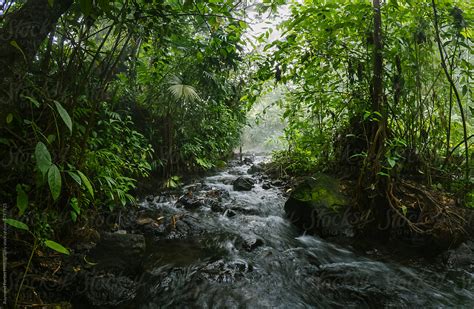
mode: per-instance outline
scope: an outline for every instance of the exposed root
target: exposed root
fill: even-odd
[[[462,207],[458,207],[454,198],[444,193],[432,190],[420,184],[407,181],[402,181],[392,182],[390,180],[386,187],[384,194],[388,215],[389,227],[393,235],[401,233],[404,235],[418,236],[434,240],[442,246],[448,247],[458,243],[464,239],[468,234],[468,211]],[[367,209],[361,217],[361,225],[367,227],[372,224],[373,218],[373,209]],[[375,205],[372,207],[380,207],[380,205]]]

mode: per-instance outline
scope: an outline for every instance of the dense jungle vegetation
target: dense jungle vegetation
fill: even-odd
[[[389,239],[389,229],[381,233],[376,227],[401,218],[413,233],[435,235],[437,241],[460,239],[466,229],[465,210],[474,207],[474,164],[473,43],[474,3],[470,1],[443,0],[301,1],[265,0],[256,2],[221,0],[7,0],[0,2],[0,197],[4,222],[9,226],[8,243],[17,250],[9,259],[25,260],[20,269],[26,274],[35,256],[56,253],[69,254],[75,230],[92,225],[96,215],[135,206],[141,183],[159,180],[159,190],[179,188],[187,176],[223,168],[241,144],[241,135],[248,122],[247,116],[252,107],[263,98],[283,112],[272,115],[274,123],[284,121],[283,148],[274,152],[272,165],[280,177],[310,175],[317,172],[331,173],[352,182],[353,208],[363,214],[358,226],[359,235]],[[278,20],[279,25],[257,34],[251,30],[255,23],[269,18],[282,10],[286,12]],[[17,302],[19,293],[10,291],[12,305]],[[258,144],[264,143],[255,135],[246,138]]]

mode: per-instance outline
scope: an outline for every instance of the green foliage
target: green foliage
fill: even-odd
[[[4,147],[0,148],[1,164],[0,198],[7,203],[13,220],[24,221],[38,243],[65,254],[64,248],[49,240],[55,232],[71,227],[70,222],[78,222],[104,208],[111,209],[135,203],[134,192],[137,182],[149,176],[152,171],[170,186],[180,186],[179,174],[207,170],[219,165],[238,142],[241,128],[245,120],[245,111],[239,99],[243,81],[240,77],[241,37],[248,24],[241,18],[243,3],[206,1],[202,2],[152,1],[101,1],[81,0],[59,19],[49,37],[35,51],[36,56],[31,59],[14,40],[10,43],[28,63],[28,73],[10,88],[19,90],[12,98],[12,104],[1,110],[0,141]],[[16,12],[24,3],[15,1],[8,14]],[[54,1],[49,1],[51,7],[56,8]]]
[[[164,187],[168,189],[174,189],[180,186],[181,182],[181,180],[179,176],[172,176],[166,180],[164,184]]]
[[[18,209],[19,213],[18,212],[19,216],[22,216],[26,210],[28,206],[28,196],[26,192],[24,190],[22,185],[18,184],[17,183],[16,190],[17,194],[16,205]]]
[[[56,201],[59,197],[61,190],[61,176],[58,167],[54,164],[52,164],[48,170],[48,182],[52,197]]]
[[[48,171],[52,164],[51,156],[46,146],[42,142],[38,142],[35,149],[36,165],[43,175],[44,177]]]
[[[471,190],[470,192],[466,194],[465,200],[465,204],[467,207],[474,208],[474,190]]]
[[[60,244],[51,240],[45,240],[44,243],[45,246],[57,252],[64,254],[69,255],[69,250],[64,247]]]
[[[269,79],[287,85],[287,99],[280,104],[285,111],[283,116],[288,124],[285,133],[289,146],[285,152],[274,157],[290,172],[304,173],[316,167],[350,170],[352,164],[359,172],[368,149],[372,123],[386,120],[389,134],[384,149],[385,157],[380,158],[383,176],[402,174],[406,176],[426,177],[427,182],[431,182],[433,171],[439,174],[449,174],[451,179],[457,177],[467,168],[464,153],[466,149],[454,146],[463,141],[463,123],[450,85],[443,72],[435,37],[432,6],[428,1],[388,1],[382,5],[384,74],[383,79],[384,107],[382,111],[373,110],[372,101],[373,65],[373,27],[372,20],[373,8],[368,1],[318,1],[291,4],[291,18],[281,23],[282,38],[267,45],[262,56],[253,56],[258,68],[254,75],[255,81],[246,90],[249,101],[253,102],[269,85]],[[444,1],[438,4],[441,37],[451,73],[461,94],[464,113],[469,114],[471,90],[468,84],[472,77],[472,59],[469,55],[472,48],[473,3],[454,1]],[[468,136],[472,135],[472,117],[467,118]],[[269,36],[264,33],[259,39],[263,43]],[[469,144],[473,147],[472,139]]]
[[[62,119],[68,128],[71,133],[72,133],[72,121],[69,115],[59,102],[55,101],[54,101],[56,108]]]
[[[5,223],[9,225],[18,229],[24,230],[27,231],[29,230],[29,227],[25,224],[24,223],[14,219],[8,218],[6,220],[5,218]]]

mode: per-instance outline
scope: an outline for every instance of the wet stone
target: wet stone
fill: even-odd
[[[229,283],[242,278],[246,273],[252,271],[252,267],[247,262],[243,260],[227,261],[221,260],[210,263],[203,268],[202,272],[199,273],[199,277],[207,280],[212,282]]]
[[[278,179],[273,181],[272,180],[271,185],[279,187],[284,185],[285,184],[283,180]]]
[[[230,218],[231,217],[233,217],[237,215],[237,213],[231,209],[227,209],[226,211],[225,209],[224,215]]]
[[[251,158],[247,157],[243,159],[243,163],[249,165],[253,163],[253,160]]]
[[[442,257],[444,264],[450,268],[455,268],[474,269],[474,241],[467,241],[459,246],[458,248],[445,252]]]
[[[200,207],[203,205],[202,201],[194,197],[190,196],[187,194],[180,197],[177,202],[176,205],[177,208],[182,207],[183,207],[186,209],[195,209]]]
[[[258,247],[262,246],[264,243],[262,239],[255,236],[247,236],[243,238],[243,242],[242,246],[245,250],[250,252],[257,248]]]
[[[89,288],[80,289],[84,291],[82,296],[86,298],[89,303],[94,306],[104,307],[107,306],[116,306],[129,304],[135,297],[137,292],[137,286],[136,282],[125,276],[118,276],[111,274],[90,274],[83,280],[85,285],[89,285]]]
[[[253,187],[255,183],[255,182],[252,178],[246,177],[238,177],[233,183],[233,189],[236,191],[250,191]]]
[[[263,169],[262,168],[260,165],[254,164],[247,170],[247,173],[252,175],[254,174],[261,173]]]

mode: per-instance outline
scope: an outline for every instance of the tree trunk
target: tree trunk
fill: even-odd
[[[447,66],[446,55],[444,51],[440,35],[438,20],[438,16],[436,4],[435,0],[432,0],[432,4],[434,19],[434,24],[435,36],[437,43],[439,51],[441,61],[441,65],[447,79],[454,94],[459,108],[462,121],[463,131],[463,135],[465,151],[465,180],[467,184],[470,175],[469,156],[469,146],[467,141],[468,137],[466,119],[464,111],[462,104],[461,98],[455,83],[449,71]]]
[[[3,70],[0,74],[0,98],[2,105],[14,103],[18,92],[18,88],[17,81],[21,79],[24,74],[27,70],[28,66],[33,60],[41,44],[53,29],[57,21],[69,8],[72,4],[74,0],[55,0],[52,7],[49,5],[48,0],[28,0],[24,5],[12,13],[6,15],[4,24],[0,31],[0,66]],[[9,108],[2,106],[1,111]]]
[[[382,25],[380,0],[373,0],[374,18],[374,25],[373,40],[374,44],[373,59],[372,100],[372,112],[377,113],[376,120],[372,120],[369,125],[370,141],[366,159],[363,166],[359,179],[359,191],[358,204],[360,209],[365,212],[371,213],[371,219],[368,221],[376,221],[367,226],[368,222],[361,222],[364,231],[375,235],[383,239],[389,234],[389,230],[379,231],[378,226],[386,226],[388,206],[386,195],[387,188],[389,181],[388,177],[379,174],[382,170],[385,153],[386,127],[387,123],[386,118],[386,112],[383,102],[383,58]]]

